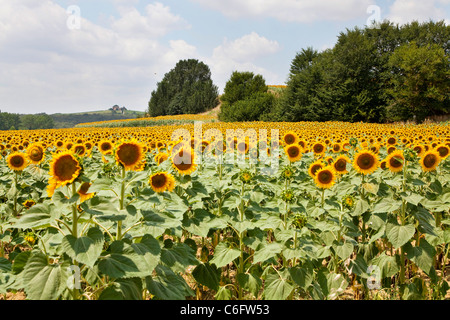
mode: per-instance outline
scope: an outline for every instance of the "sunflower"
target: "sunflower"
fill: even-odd
[[[169,191],[170,192],[174,189],[175,185],[175,180],[173,176],[169,173],[165,172],[157,172],[159,173],[155,173],[150,176],[148,181],[151,187],[155,192],[160,193],[165,191]]]
[[[349,158],[347,156],[343,155],[342,155],[337,158],[334,161],[331,165],[337,174],[343,174],[348,173],[347,167],[347,163],[349,163],[351,162]]]
[[[31,163],[36,164],[40,164],[44,159],[44,147],[39,143],[31,143],[33,144],[29,144],[26,150],[29,159]]]
[[[416,152],[419,157],[423,157],[422,156],[425,151],[425,149],[424,145],[420,144],[413,146],[413,150]]]
[[[405,158],[402,150],[396,150],[388,155],[386,159],[385,158],[386,163],[386,167],[392,172],[399,172],[403,170],[403,167],[405,163]]]
[[[313,179],[315,176],[317,171],[323,168],[324,166],[324,165],[321,160],[319,160],[310,164],[308,171],[308,173]]]
[[[447,158],[448,156],[450,151],[450,147],[444,144],[438,144],[435,148],[435,149],[439,154],[441,159],[443,160]]]
[[[320,142],[317,142],[312,145],[312,147],[313,153],[317,156],[323,155],[325,153],[326,149],[326,145],[324,143]]]
[[[74,144],[71,150],[73,151],[73,153],[80,157],[86,156],[87,150],[86,146],[82,143],[76,143],[78,144]]]
[[[297,144],[299,140],[299,139],[296,133],[292,131],[288,131],[283,137],[282,140],[286,145]]]
[[[421,158],[420,158],[419,162],[423,171],[427,171],[427,172],[435,170],[439,164],[441,160],[440,156],[438,152],[434,150],[430,150],[426,152],[425,152]]]
[[[377,170],[377,169],[379,165],[379,160],[377,155],[370,150],[365,149],[361,149],[354,157],[353,162],[353,166],[357,172],[366,175],[370,174]]]
[[[315,182],[318,187],[323,189],[327,189],[331,188],[334,184],[336,180],[336,173],[333,168],[332,166],[326,166],[326,167],[319,169],[316,173],[314,179]]]
[[[181,174],[186,174],[188,175],[195,171],[197,167],[197,165],[195,162],[195,156],[191,148],[187,147],[188,148],[184,147],[175,153],[172,157],[172,163],[174,168]]]
[[[116,162],[122,165],[125,170],[138,171],[142,170],[145,162],[145,155],[144,151],[143,144],[134,139],[128,141],[122,141],[116,146],[115,151],[115,156]]]
[[[302,157],[302,151],[301,147],[297,144],[292,144],[285,147],[285,152],[290,162],[295,162],[301,159]]]
[[[10,169],[17,172],[22,171],[28,166],[29,161],[27,155],[24,153],[16,151],[8,155],[7,160],[7,164]]]
[[[332,146],[332,151],[335,153],[339,153],[342,149],[342,145],[339,143],[334,143]]]
[[[55,185],[55,190],[58,186],[62,186],[73,182],[79,175],[81,171],[81,167],[78,160],[71,151],[65,151],[60,153],[54,154],[50,163],[50,168],[49,172],[50,178],[50,183]]]
[[[97,145],[98,150],[104,155],[107,154],[111,154],[113,150],[113,146],[111,142],[108,140],[101,140]]]

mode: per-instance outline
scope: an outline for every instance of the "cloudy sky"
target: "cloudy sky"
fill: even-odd
[[[333,46],[339,33],[347,28],[362,27],[370,21],[387,19],[400,23],[413,21],[450,20],[450,0],[213,0],[0,0],[0,108],[1,112],[32,113],[82,112],[107,109],[116,104],[134,110],[145,111],[152,91],[163,77],[181,59],[199,59],[210,67],[213,80],[221,93],[233,70],[250,71],[263,75],[267,84],[285,84],[291,61],[301,49],[311,46],[320,51]]]

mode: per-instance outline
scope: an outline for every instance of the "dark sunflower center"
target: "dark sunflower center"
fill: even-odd
[[[183,150],[182,150],[174,157],[173,162],[174,164],[179,170],[184,171],[189,170],[192,166],[193,162],[192,155],[189,153],[184,154]]]
[[[101,144],[101,150],[106,151],[110,150],[112,147],[110,143],[105,143],[107,142]]]
[[[158,174],[153,177],[152,178],[152,184],[155,188],[159,188],[163,187],[166,183],[167,180],[165,175],[163,174]]]
[[[315,153],[320,153],[324,150],[324,146],[320,144],[315,144],[313,148]]]
[[[311,169],[311,172],[314,176],[316,172],[316,171],[322,168],[322,166],[318,164],[314,165],[313,165]]]
[[[392,157],[389,162],[390,166],[394,168],[398,168],[402,166],[403,165],[403,161],[402,161],[403,159],[396,157]]]
[[[138,146],[137,146],[133,144],[123,144],[119,149],[117,152],[118,157],[123,164],[126,165],[131,165],[136,164],[139,159],[140,153]]]
[[[442,158],[443,157],[444,157],[448,155],[449,151],[449,149],[445,147],[439,147],[437,150]]]
[[[347,162],[345,160],[341,159],[337,160],[334,166],[337,171],[342,171],[346,170],[346,166]]]
[[[436,156],[432,154],[427,154],[429,155],[426,155],[423,161],[424,166],[427,168],[431,168],[436,164],[437,160]]]
[[[60,158],[55,162],[54,167],[54,171],[57,178],[62,181],[71,180],[77,169],[77,161],[74,159],[69,155],[65,155]]]
[[[14,167],[21,167],[24,163],[25,160],[23,156],[17,155],[18,156],[13,156],[10,161],[11,165]]]
[[[41,160],[43,156],[43,152],[38,148],[33,148],[29,154],[29,156],[33,161],[37,161]]]
[[[387,142],[389,143],[387,144],[395,144],[396,141],[395,138],[389,138]]]
[[[375,161],[374,160],[373,156],[369,154],[363,154],[358,157],[357,162],[358,166],[362,169],[367,169],[371,168],[374,164]]]
[[[287,144],[291,144],[295,142],[295,136],[292,134],[287,134],[284,138],[284,139]]]
[[[319,182],[324,183],[322,184],[327,184],[331,182],[333,177],[332,173],[327,170],[323,171],[318,174],[318,178]]]
[[[300,152],[298,147],[293,146],[293,147],[288,148],[288,155],[293,158],[298,156]]]

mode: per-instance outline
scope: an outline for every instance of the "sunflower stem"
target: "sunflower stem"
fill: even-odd
[[[125,183],[126,171],[124,166],[122,166],[122,176],[121,190],[119,202],[119,209],[122,210],[124,209],[124,203],[125,187]],[[117,226],[117,231],[116,240],[121,240],[122,236],[122,220],[119,220]]]
[[[77,202],[76,202],[72,204],[72,234],[76,239],[78,236],[78,227],[77,229],[78,223],[77,206]],[[75,196],[77,193],[76,187],[76,183],[74,181],[72,184],[72,196]]]

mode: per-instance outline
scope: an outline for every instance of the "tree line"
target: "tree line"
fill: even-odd
[[[225,86],[223,94],[220,98],[222,104],[219,119],[223,121],[306,121],[389,122],[413,120],[420,123],[429,116],[450,114],[449,94],[450,82],[449,60],[450,28],[444,21],[420,23],[416,21],[401,26],[385,20],[376,26],[357,27],[340,32],[334,47],[320,52],[312,47],[305,48],[298,52],[292,61],[286,84],[287,88],[279,95],[275,96],[270,94],[262,76],[246,71],[234,71]],[[180,61],[157,85],[157,89],[152,92],[148,108],[150,116],[187,113],[197,113],[206,111],[217,106],[217,88],[212,82],[208,66],[197,60],[190,59]]]
[[[54,122],[51,116],[47,115],[46,113],[30,114],[24,114],[24,115],[13,113],[0,112],[0,130],[28,130],[45,129],[49,129],[54,128]]]

